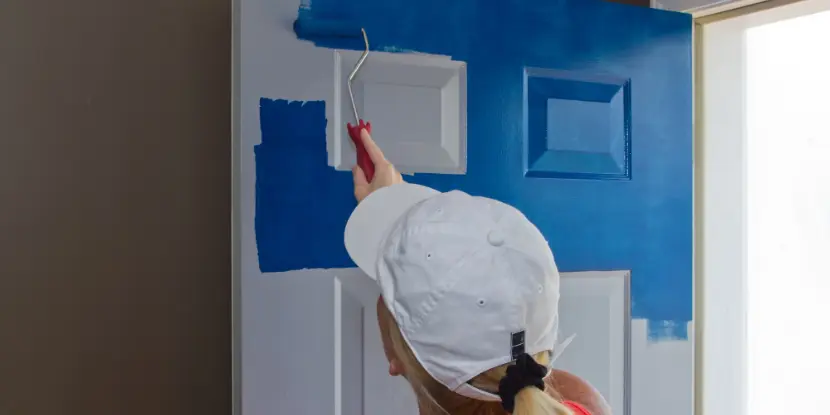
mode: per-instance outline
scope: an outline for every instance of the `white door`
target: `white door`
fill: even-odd
[[[375,139],[409,180],[444,190],[456,188],[505,201],[520,208],[545,234],[563,271],[560,339],[576,335],[555,364],[587,379],[604,394],[617,414],[690,414],[692,410],[691,273],[692,258],[691,113],[691,19],[685,15],[609,3],[574,0],[491,3],[470,0],[451,3],[360,0],[346,2],[335,0],[296,1],[238,0],[235,79],[237,188],[234,198],[237,230],[237,387],[241,414],[415,414],[417,409],[405,380],[388,377],[375,321],[376,288],[350,263],[342,242],[343,228],[354,204],[349,171],[355,155],[342,125],[352,120],[343,79],[359,54],[360,39],[310,37],[299,40],[291,27],[296,18],[333,18],[365,25],[373,49],[354,86],[359,110],[373,125]]]

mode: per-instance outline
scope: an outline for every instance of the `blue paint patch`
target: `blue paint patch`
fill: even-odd
[[[339,20],[338,25],[366,28],[373,51],[414,51],[448,56],[467,63],[467,175],[417,174],[407,180],[443,190],[458,189],[504,201],[522,210],[547,236],[562,271],[630,269],[632,273],[632,317],[649,319],[649,335],[655,338],[686,338],[686,323],[692,319],[692,117],[691,19],[690,15],[592,0],[507,0],[496,2],[473,0],[422,0],[316,0],[300,10],[298,20],[320,22]],[[309,139],[286,142],[289,133],[271,134],[257,150],[257,233],[262,270],[350,266],[342,242],[343,226],[354,205],[349,173],[335,173],[326,163],[322,104],[313,113],[282,115],[262,109],[263,136],[272,117],[293,118],[287,125],[309,124],[314,132],[293,132]],[[527,166],[525,147],[533,138],[526,139],[525,73],[528,67],[594,77],[600,75],[627,81],[625,112],[630,110],[630,180],[586,180],[577,178],[525,177]],[[606,174],[612,166],[589,160],[566,167],[572,156],[539,165],[541,170],[578,170],[582,174]],[[360,50],[363,42],[357,37],[311,35],[307,32],[298,36],[319,46]],[[591,89],[571,84],[553,95],[587,97]],[[617,164],[628,154],[620,154],[620,140],[610,139],[608,154]],[[557,152],[568,145],[538,140],[536,144]],[[595,83],[596,95],[607,92],[602,83]]]
[[[329,13],[320,11],[320,8],[315,8],[316,12],[312,12],[309,4],[303,4],[299,7],[297,19],[293,22],[293,29],[298,38],[305,39],[309,39],[323,36],[328,39],[336,39],[340,44],[342,48],[354,48],[365,49],[365,44],[361,31],[362,27],[348,14],[345,14],[338,11]]]
[[[686,340],[688,337],[688,328],[686,323],[684,323],[673,321],[661,321],[649,320],[647,328],[648,330],[648,341],[655,342],[669,340]]]
[[[321,101],[300,102],[261,98],[260,103],[260,124],[262,136],[261,144],[254,146],[256,169],[256,192],[255,231],[261,272],[276,272],[308,268],[354,267],[343,245],[343,230],[350,214],[356,204],[353,195],[351,173],[339,172],[327,166],[325,102]]]

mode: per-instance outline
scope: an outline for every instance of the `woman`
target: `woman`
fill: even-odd
[[[580,378],[562,371],[548,369],[558,329],[559,274],[547,242],[535,226],[515,208],[491,199],[471,196],[459,191],[442,193],[429,188],[404,182],[399,172],[388,162],[367,131],[362,130],[362,139],[375,166],[375,177],[369,183],[359,166],[353,170],[355,196],[359,203],[348,222],[345,234],[346,249],[357,265],[378,283],[382,293],[377,303],[378,321],[391,376],[405,376],[417,394],[420,414],[432,414],[601,415],[610,415],[609,406],[597,391]]]

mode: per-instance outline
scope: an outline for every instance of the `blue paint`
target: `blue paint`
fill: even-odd
[[[673,321],[664,321],[648,320],[647,332],[648,340],[652,341],[669,340],[684,340],[688,338],[688,331],[687,324]]]
[[[587,76],[583,74],[533,68],[528,68],[525,72],[524,86],[525,102],[525,154],[525,173],[526,177],[589,179],[631,179],[630,153],[630,89],[628,80],[605,76]]]
[[[343,243],[343,231],[348,217],[355,205],[352,187],[352,178],[349,172],[337,172],[327,167],[325,102],[321,101],[306,102],[264,99],[260,99],[260,124],[262,135],[261,144],[255,146],[256,178],[256,194],[255,231],[261,272],[276,272],[313,267],[323,264],[327,267],[354,266],[348,256]],[[331,209],[330,199],[336,201],[337,208]]]
[[[691,19],[689,15],[591,0],[508,0],[500,1],[314,0],[303,19],[329,19],[333,16],[366,27],[372,50],[406,50],[445,55],[467,62],[468,144],[467,175],[418,174],[408,180],[444,190],[456,188],[505,201],[522,210],[547,236],[562,271],[632,269],[632,317],[650,319],[653,338],[686,338],[686,323],[692,319],[692,154]],[[342,246],[343,225],[354,205],[349,173],[337,173],[326,165],[321,104],[313,117],[307,112],[280,115],[263,108],[263,145],[257,149],[257,231],[263,270],[350,266]],[[630,180],[597,180],[609,167],[591,166],[590,161],[576,162],[570,169],[601,175],[590,180],[526,177],[525,147],[535,145],[555,151],[557,147],[526,133],[526,68],[546,69],[597,79],[622,79],[628,84],[626,111],[630,111]],[[609,82],[589,82],[589,86],[571,83],[547,98],[607,97]],[[315,133],[296,131],[306,139],[286,142],[292,132],[265,133],[274,122],[269,117],[295,118],[288,125],[309,125]],[[317,46],[360,49],[362,44],[341,38],[309,37]],[[555,171],[567,161],[561,158],[539,168]],[[261,191],[282,199],[264,203]],[[609,150],[616,162],[620,158],[618,150]],[[291,154],[279,154],[282,147],[292,148]],[[620,146],[618,137],[608,145]]]
[[[298,17],[293,24],[293,29],[296,35],[300,38],[311,38],[320,36],[324,36],[328,38],[336,38],[343,42],[351,40],[350,44],[357,45],[351,47],[359,47],[365,44],[362,35],[361,26],[344,16],[336,14],[328,15],[318,13],[313,15],[308,5],[304,5],[299,8]],[[360,43],[353,43],[358,40]]]

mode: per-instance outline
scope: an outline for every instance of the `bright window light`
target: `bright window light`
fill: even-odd
[[[747,29],[746,33],[747,189],[748,308],[747,313],[747,391],[749,415],[807,414],[830,415],[830,237],[830,45],[830,12],[824,12]]]

